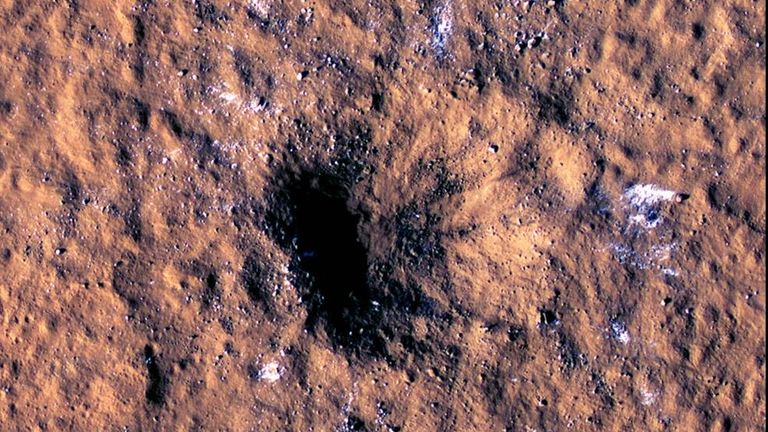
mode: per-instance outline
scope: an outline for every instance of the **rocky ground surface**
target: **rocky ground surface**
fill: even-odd
[[[73,0],[0,0],[0,430],[161,431],[758,431],[765,425],[765,226],[766,94],[765,1],[471,1]]]

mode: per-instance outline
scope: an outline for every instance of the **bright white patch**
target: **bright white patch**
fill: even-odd
[[[638,255],[632,248],[626,245],[622,244],[615,243],[611,243],[610,246],[613,252],[615,257],[623,264],[630,264],[642,269],[646,269],[647,265]]]
[[[269,383],[273,383],[280,379],[281,377],[280,365],[275,361],[273,361],[266,364],[260,371],[259,375],[259,379],[263,380]]]
[[[434,11],[430,28],[432,35],[432,46],[439,56],[445,55],[445,51],[453,29],[454,20],[452,6],[448,3],[446,4],[437,6]]]
[[[630,336],[625,324],[622,322],[615,320],[611,322],[611,332],[614,338],[623,344],[628,344],[630,340]]]
[[[662,262],[670,260],[678,245],[674,243],[667,243],[657,244],[643,250],[643,248],[617,243],[611,243],[610,246],[616,259],[623,264],[628,264],[643,270],[648,269],[656,265],[660,266]],[[666,275],[677,276],[678,274],[675,270],[668,268],[663,268],[662,273]]]
[[[637,207],[646,207],[658,204],[663,201],[669,201],[677,196],[677,192],[669,190],[663,189],[655,185],[649,184],[639,184],[628,188],[624,193],[624,198],[630,201],[628,202]]]
[[[673,251],[677,248],[677,243],[667,243],[658,245],[654,245],[651,249],[648,257],[653,261],[658,262],[665,261],[670,259]]]
[[[224,90],[216,86],[212,86],[208,89],[211,93],[217,95],[219,99],[223,100],[227,106],[234,108],[241,114],[250,113],[254,114],[265,110],[267,103],[264,99],[257,98],[249,100],[244,100],[237,94],[233,92]],[[222,87],[227,88],[226,83]]]
[[[664,201],[668,201],[674,199],[678,192],[663,189],[655,185],[649,184],[639,184],[630,187],[625,190],[624,197],[632,205],[640,209],[654,206]]]
[[[229,92],[223,92],[219,94],[219,97],[228,103],[235,103],[239,104],[240,100],[239,96],[233,93]]]
[[[621,264],[631,266],[641,270],[658,269],[664,276],[678,276],[677,271],[671,268],[671,261],[678,246],[677,242],[671,241],[675,238],[674,227],[665,225],[664,210],[662,204],[671,200],[681,201],[679,192],[665,189],[653,184],[636,184],[625,189],[620,198],[621,205],[613,211],[609,198],[597,188],[591,191],[595,205],[599,206],[598,213],[606,215],[616,214],[620,235],[614,238],[608,245],[613,255]]]
[[[267,19],[271,7],[272,1],[270,0],[250,0],[249,5],[249,9],[256,14],[259,18],[263,19]]]
[[[649,230],[655,228],[662,223],[663,220],[658,207],[660,203],[674,199],[677,195],[677,192],[663,189],[655,185],[649,184],[640,184],[629,187],[625,191],[622,198],[628,203],[631,210],[628,219],[631,225],[640,225]]]
[[[656,400],[657,398],[657,393],[646,390],[642,390],[641,393],[641,403],[646,406],[652,405]]]

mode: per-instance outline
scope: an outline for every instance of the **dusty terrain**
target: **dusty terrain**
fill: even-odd
[[[177,1],[0,0],[0,419],[1,431],[706,431],[759,431],[766,421],[765,220],[766,83],[765,1],[378,1],[181,0]]]

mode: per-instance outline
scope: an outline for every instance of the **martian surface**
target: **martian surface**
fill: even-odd
[[[431,431],[762,431],[766,421],[766,2],[750,0],[528,0],[0,0],[0,431]]]

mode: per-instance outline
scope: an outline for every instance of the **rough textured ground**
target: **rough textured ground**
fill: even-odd
[[[186,0],[182,1],[0,0],[0,430],[408,431],[660,431],[758,431],[765,423],[765,217],[765,1],[379,1]]]

